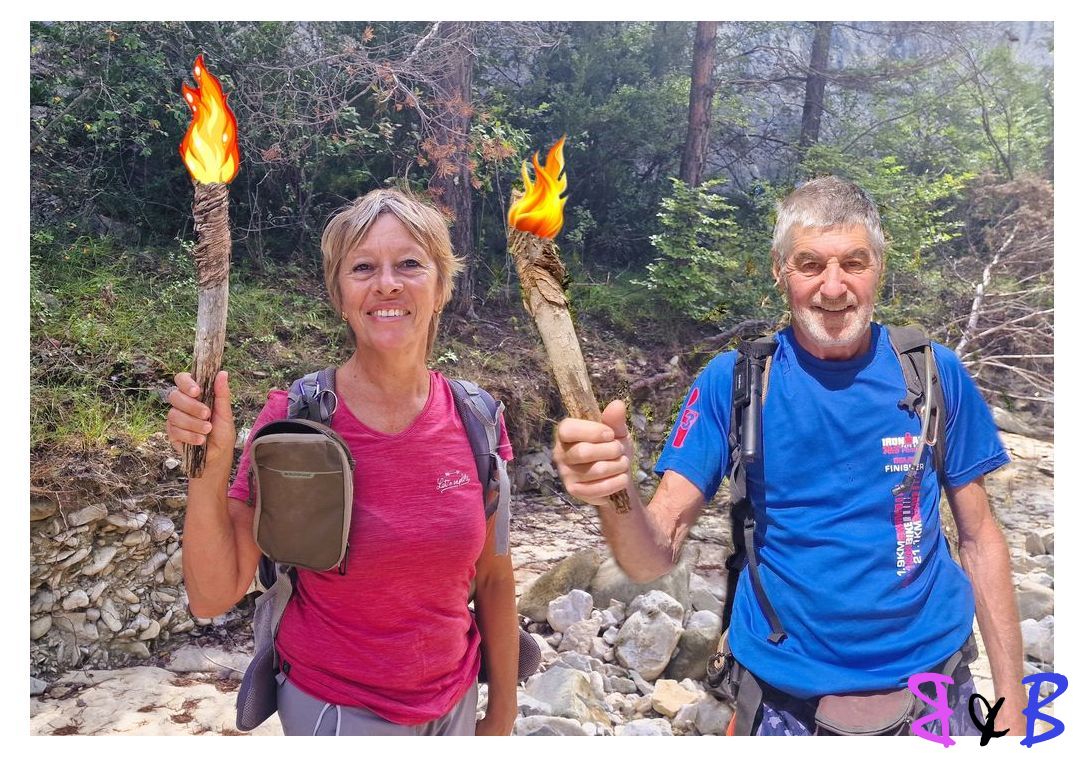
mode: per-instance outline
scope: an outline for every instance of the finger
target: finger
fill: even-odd
[[[173,408],[181,413],[197,419],[210,419],[211,412],[208,406],[193,397],[187,396],[180,389],[176,388],[171,391],[167,397],[168,401]]]
[[[628,458],[624,455],[615,460],[598,461],[591,464],[573,466],[559,465],[559,469],[563,482],[567,481],[585,484],[599,481],[628,472],[630,464]]]
[[[172,421],[167,424],[167,435],[172,444],[204,445],[207,438],[206,434],[174,424]]]
[[[611,428],[616,439],[621,439],[628,437],[629,433],[626,424],[626,408],[625,403],[621,400],[614,400],[606,406],[602,413],[602,422]]]
[[[614,432],[608,425],[595,421],[571,418],[566,418],[560,422],[556,428],[557,441],[563,444],[568,445],[580,442],[588,442],[597,443],[608,442],[614,439]]]
[[[219,371],[215,378],[214,385],[214,416],[215,420],[232,421],[232,417],[231,396],[228,381],[229,377],[227,371]]]
[[[168,426],[180,433],[185,433],[201,435],[206,435],[210,433],[212,428],[212,424],[206,420],[194,417],[175,408],[168,411],[167,418]]]
[[[625,453],[624,446],[620,440],[614,440],[610,442],[600,443],[580,442],[565,448],[561,456],[555,456],[559,463],[570,466],[589,465],[599,461],[615,461],[623,457]]]
[[[628,473],[624,473],[616,476],[590,483],[581,483],[566,487],[569,494],[583,501],[598,505],[605,503],[608,497],[627,488],[632,480]]]
[[[202,390],[197,382],[193,378],[190,372],[182,372],[175,375],[174,380],[175,384],[180,391],[184,394],[191,397],[198,397],[202,394]]]

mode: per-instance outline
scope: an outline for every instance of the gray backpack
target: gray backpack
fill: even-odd
[[[288,393],[288,419],[267,424],[254,436],[250,451],[250,498],[255,506],[253,535],[264,554],[259,562],[258,581],[267,590],[257,598],[254,619],[254,654],[238,691],[236,725],[240,731],[252,731],[277,710],[277,688],[284,678],[273,641],[297,580],[296,566],[326,570],[336,567],[345,575],[349,556],[348,542],[354,461],[341,438],[326,426],[337,408],[333,367],[307,375],[293,384]],[[483,488],[484,518],[497,514],[495,553],[503,555],[509,553],[510,487],[505,461],[498,453],[502,404],[476,385],[466,380],[449,380],[456,407],[467,433]],[[532,638],[520,630],[520,679],[524,679],[537,668],[542,654]],[[297,539],[298,535],[319,533],[319,539]],[[324,503],[314,504],[314,492],[321,492]],[[313,507],[298,509],[299,501]],[[259,470],[255,451],[261,451]],[[280,497],[279,488],[291,494]]]

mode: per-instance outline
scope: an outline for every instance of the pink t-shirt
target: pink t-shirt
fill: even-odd
[[[345,575],[299,569],[297,587],[281,622],[276,645],[289,670],[289,679],[302,690],[328,703],[367,708],[394,724],[416,725],[445,715],[476,681],[479,664],[479,632],[467,607],[469,588],[486,538],[481,489],[469,443],[446,378],[432,370],[429,397],[421,413],[407,429],[396,435],[382,434],[360,423],[342,401],[330,426],[345,439],[357,462],[354,474],[354,502]],[[287,416],[287,393],[273,390],[252,428]],[[248,501],[249,452],[247,443],[229,497]],[[508,461],[513,455],[502,419],[500,455]]]

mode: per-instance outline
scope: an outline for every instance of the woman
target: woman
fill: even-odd
[[[330,426],[348,442],[356,462],[348,572],[298,570],[298,584],[275,639],[287,675],[279,690],[279,714],[286,734],[510,734],[516,714],[517,621],[511,560],[494,552],[495,523],[482,517],[481,490],[469,444],[445,377],[426,367],[443,307],[450,301],[453,277],[463,266],[453,255],[446,222],[437,210],[396,189],[373,190],[330,219],[322,238],[325,281],[333,305],[347,324],[356,350],[336,371],[337,410]],[[253,508],[247,504],[249,458],[247,445],[232,486],[227,490],[235,435],[226,372],[218,373],[213,410],[199,401],[200,389],[188,373],[177,374],[166,426],[173,445],[208,443],[204,474],[190,480],[184,531],[183,569],[191,613],[204,618],[222,614],[246,594],[261,555],[252,535]],[[286,392],[273,390],[253,429],[286,416]],[[489,675],[487,716],[475,723],[480,654]],[[449,472],[468,474],[460,487],[436,487],[437,478]],[[476,626],[467,607],[472,578],[475,583]],[[502,457],[511,458],[511,447],[502,428]]]

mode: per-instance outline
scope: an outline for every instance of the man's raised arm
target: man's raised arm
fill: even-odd
[[[666,472],[649,505],[645,507],[630,471],[632,443],[625,421],[625,403],[615,400],[603,410],[603,423],[567,418],[557,426],[553,457],[566,490],[574,497],[598,508],[604,535],[622,570],[636,582],[649,582],[667,573],[675,566],[683,541],[706,503],[700,490],[683,476],[673,471]],[[622,489],[628,491],[631,507],[628,513],[618,514],[608,502],[608,496]]]

